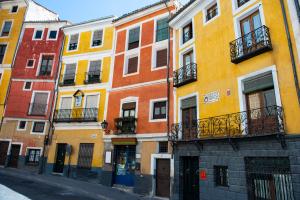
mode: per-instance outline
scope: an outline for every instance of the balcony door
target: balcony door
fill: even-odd
[[[254,50],[252,49],[257,47],[256,46],[262,41],[264,41],[262,37],[265,35],[261,32],[263,31],[259,29],[262,25],[261,19],[260,16],[259,11],[257,11],[252,14],[241,20],[240,24],[242,36],[243,36],[243,46],[244,54],[245,54]]]
[[[89,95],[87,96],[86,97],[85,112],[84,112],[85,114],[85,118],[97,118],[98,112],[98,95]]]
[[[246,93],[246,101],[248,113],[248,130],[250,134],[261,133],[259,132],[269,133],[273,133],[277,131],[278,125],[277,113],[278,111],[276,100],[275,92],[273,82],[272,74],[271,73],[245,82],[244,85]]]
[[[198,134],[197,130],[197,114],[196,97],[192,97],[182,101],[182,135],[183,133],[182,138],[184,140],[189,140],[196,139]]]
[[[31,106],[31,115],[45,115],[46,113],[48,97],[48,93],[40,93],[36,92],[38,93],[34,93],[34,97],[33,102]]]
[[[62,97],[61,100],[60,108],[58,114],[58,118],[61,119],[69,119],[71,118],[72,98],[73,97]]]
[[[122,106],[122,121],[121,128],[123,133],[134,133],[135,131],[135,126],[136,108],[136,102],[131,102],[129,103],[124,103]]]
[[[184,82],[184,80],[189,80],[191,79],[193,74],[192,63],[194,62],[193,59],[193,51],[190,51],[186,53],[183,56],[183,76],[181,76]]]

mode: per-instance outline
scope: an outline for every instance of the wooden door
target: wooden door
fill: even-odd
[[[199,158],[197,157],[182,157],[181,160],[182,170],[181,168],[181,173],[182,193],[183,200],[199,200]]]
[[[18,162],[20,151],[20,147],[21,147],[20,145],[12,144],[11,149],[10,157],[8,166],[11,167],[17,168],[18,166]]]
[[[65,157],[67,144],[57,144],[57,146],[56,160],[53,170],[53,172],[58,173],[63,173],[64,169],[64,167]]]
[[[9,142],[5,141],[0,141],[0,165],[4,166],[6,162],[9,145]]]
[[[156,162],[156,195],[162,197],[170,197],[170,159],[157,159]]]
[[[187,108],[182,110],[182,123],[183,133],[182,138],[185,140],[196,139],[197,137],[197,114],[196,107],[190,107],[192,108]]]

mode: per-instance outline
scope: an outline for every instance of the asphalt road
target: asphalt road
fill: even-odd
[[[91,198],[81,194],[73,191],[69,191],[65,189],[49,185],[44,183],[36,182],[32,180],[23,179],[18,177],[18,178],[8,175],[1,174],[0,177],[0,184],[4,185],[9,188],[33,200],[94,200],[96,199],[101,200],[99,197],[95,198]]]

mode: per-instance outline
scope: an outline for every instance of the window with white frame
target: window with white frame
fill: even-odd
[[[27,153],[26,163],[29,164],[39,165],[38,164],[40,159],[41,153],[41,149],[34,149],[28,148]]]
[[[12,21],[5,21],[1,32],[1,37],[5,37],[10,35],[9,34],[11,30],[12,25]]]
[[[6,44],[0,44],[0,64],[2,64],[4,59],[5,54],[7,46]]]
[[[156,59],[155,68],[158,68],[167,66],[168,58],[168,49],[166,48],[162,48],[164,49],[157,49],[156,52]]]
[[[28,59],[27,62],[26,67],[29,68],[33,68],[34,66],[34,61],[36,60],[32,59]]]
[[[130,74],[137,73],[138,69],[138,59],[139,61],[138,55],[132,55],[128,57],[127,60],[127,65],[125,69],[125,74]]]
[[[70,51],[77,50],[78,46],[79,36],[79,34],[74,34],[70,36],[68,50]]]
[[[129,50],[139,47],[140,31],[140,27],[135,27],[137,28],[134,28],[130,30],[129,29],[128,44],[128,50]]]
[[[44,134],[42,133],[44,133],[45,126],[45,122],[33,122],[32,133]]]
[[[206,22],[207,22],[216,17],[217,16],[219,11],[218,10],[218,5],[216,1],[215,3],[209,6],[206,10]]]
[[[168,39],[169,35],[169,31],[168,18],[165,18],[157,20],[156,29],[156,42],[162,41]]]
[[[161,101],[156,101],[152,102],[152,120],[166,119],[166,118],[167,112],[166,114],[167,106],[167,101],[165,100]]]
[[[28,81],[27,80],[24,84],[24,90],[31,90],[32,84],[32,82]]]
[[[92,47],[94,47],[101,46],[103,41],[102,42],[103,38],[103,30],[96,30],[93,32]]]
[[[18,10],[18,6],[16,5],[17,6],[12,6],[11,13],[16,13]]]
[[[56,30],[50,30],[48,35],[48,39],[51,40],[56,40],[58,35],[58,31]]]
[[[65,72],[63,80],[64,85],[70,85],[75,83],[75,78],[76,68],[76,64],[74,63],[72,64],[66,64],[65,68]]]
[[[41,40],[43,36],[43,30],[35,30],[34,36],[34,40]]]
[[[32,115],[38,116],[42,116],[46,115],[48,99],[48,92],[34,92],[33,95],[33,101],[30,106],[30,109],[29,114]]]
[[[86,77],[86,81],[89,83],[93,83],[100,82],[101,69],[101,65],[102,61],[100,60],[96,60],[94,61],[90,61],[89,70]]]
[[[26,130],[27,121],[19,121],[18,124],[18,130]]]
[[[47,76],[51,75],[52,69],[54,58],[54,56],[52,55],[43,55],[42,58],[39,74],[41,76]]]
[[[189,23],[183,27],[182,32],[182,42],[183,44],[192,39],[193,37],[193,25],[191,21],[190,23]]]

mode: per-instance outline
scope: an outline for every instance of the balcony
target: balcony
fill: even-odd
[[[124,117],[122,118],[116,118],[115,121],[115,126],[117,130],[117,133],[115,134],[134,134],[136,133],[137,119],[133,117]]]
[[[100,76],[101,78],[101,71],[90,71],[92,72],[87,72],[86,75],[86,80],[84,82],[85,84],[89,84],[100,83],[101,81]]]
[[[61,86],[74,86],[75,84],[75,74],[65,74],[62,81],[58,84]]]
[[[195,81],[197,81],[197,65],[196,63],[193,63],[186,65],[175,71],[174,70],[173,79],[173,86],[175,87],[179,87]]]
[[[55,111],[54,116],[54,122],[97,122],[98,120],[98,108],[77,108],[73,109],[60,109]]]
[[[31,103],[29,105],[28,115],[31,116],[45,116],[46,114],[47,109],[48,105],[47,104]]]
[[[270,35],[269,28],[265,26],[261,26],[261,27],[253,31],[248,33],[237,39],[231,42],[230,44],[231,62],[237,64],[245,60],[253,57],[262,53],[273,50],[272,49],[272,45]]]
[[[239,138],[259,136],[264,136],[282,133],[284,133],[283,111],[282,107],[276,106],[271,106],[269,107],[261,108],[247,111],[219,116],[197,120],[194,121],[188,125],[182,123],[172,124],[171,130],[170,141],[192,141],[206,139]]]

